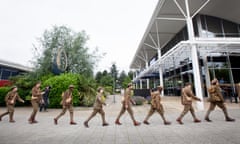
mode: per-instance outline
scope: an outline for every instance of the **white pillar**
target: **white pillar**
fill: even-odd
[[[210,76],[207,63],[208,63],[206,55],[203,60],[204,69],[205,73],[205,76],[206,88],[210,87],[210,83],[211,79],[210,81]]]
[[[150,79],[147,79],[147,89],[151,88],[150,87]]]
[[[163,72],[162,65],[160,64],[159,70],[159,74],[160,86],[162,86],[164,88],[163,76]],[[162,58],[161,53],[160,47],[158,50],[158,56],[160,63],[163,63],[161,61]],[[163,90],[161,94],[161,96],[164,96],[164,90]]]
[[[142,89],[142,80],[140,78],[140,89]]]
[[[202,100],[202,102],[197,102],[197,108],[200,110],[204,110],[203,97],[203,91],[201,83],[201,78],[199,66],[198,55],[197,48],[196,44],[190,44],[191,50],[192,61],[193,69],[194,82],[195,88],[196,96]],[[188,30],[189,39],[190,41],[194,41],[195,39],[193,27],[192,19],[190,15],[189,8],[189,0],[185,0],[186,9],[187,15],[186,21]]]

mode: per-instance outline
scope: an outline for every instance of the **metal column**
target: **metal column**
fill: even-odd
[[[191,50],[192,61],[193,69],[194,80],[196,96],[202,100],[202,102],[197,102],[197,108],[200,110],[204,110],[203,97],[203,91],[201,83],[201,78],[199,65],[198,56],[197,45],[195,44],[190,44]],[[190,15],[189,6],[189,0],[185,0],[186,9],[187,15],[186,20],[188,31],[189,39],[190,41],[194,41],[195,39],[193,27],[192,19]]]

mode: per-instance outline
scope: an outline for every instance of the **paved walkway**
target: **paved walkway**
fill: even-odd
[[[58,125],[53,125],[53,118],[60,113],[61,109],[49,109],[49,112],[42,112],[37,115],[38,124],[33,124],[31,125],[26,122],[31,112],[32,108],[15,108],[15,117],[16,123],[8,123],[8,117],[4,117],[0,124],[0,144],[81,144],[150,144],[226,144],[239,144],[240,140],[239,132],[240,134],[240,104],[228,103],[229,112],[231,116],[235,118],[237,122],[225,122],[223,114],[218,108],[211,115],[212,123],[204,122],[197,124],[193,123],[190,114],[188,114],[183,118],[184,125],[180,125],[175,121],[182,110],[183,107],[181,105],[178,97],[163,97],[163,103],[165,110],[165,115],[168,120],[172,121],[172,125],[167,126],[163,125],[162,121],[159,115],[156,113],[149,119],[150,125],[142,125],[137,127],[133,126],[129,116],[126,112],[121,119],[123,125],[119,126],[114,124],[115,119],[118,114],[121,107],[120,102],[120,96],[116,96],[116,103],[113,103],[112,96],[107,99],[108,106],[104,108],[106,112],[106,119],[111,125],[107,127],[101,127],[101,118],[99,114],[89,122],[90,129],[83,126],[83,121],[89,116],[92,111],[92,108],[85,108],[79,107],[75,108],[75,119],[78,125],[69,125],[69,115],[68,113],[60,119]],[[145,104],[142,106],[134,106],[133,109],[137,120],[142,121],[145,117],[149,109],[149,104]],[[197,116],[201,119],[203,119],[206,109],[203,111],[197,111]],[[0,113],[4,112],[6,108],[0,108]],[[208,104],[207,102],[206,107],[207,109]]]

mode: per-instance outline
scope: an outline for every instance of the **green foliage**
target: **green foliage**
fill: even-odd
[[[131,78],[128,76],[126,77],[125,77],[122,84],[123,88],[126,88],[129,82],[130,83],[131,82]]]
[[[67,90],[69,85],[72,84],[75,86],[73,93],[73,104],[76,106],[92,106],[95,100],[96,92],[96,88],[97,86],[95,80],[91,78],[88,78],[84,76],[77,74],[73,74],[70,73],[66,74],[60,74],[62,75],[52,77],[47,80],[43,83],[43,87],[45,87],[49,84],[52,88],[49,95],[50,103],[50,107],[61,107],[60,103],[62,98],[61,99],[61,94],[65,91]]]
[[[0,106],[5,106],[5,97],[8,92],[10,89],[9,87],[0,87]]]
[[[95,80],[91,78],[87,78],[83,76],[80,75],[78,78],[78,85],[79,85],[78,89],[80,93],[80,105],[85,106],[92,106],[95,100],[96,92],[97,85]]]
[[[79,96],[77,88],[78,86],[77,82],[78,80],[78,75],[76,74],[72,74],[68,73],[70,74],[62,74],[58,76],[54,76],[50,78],[44,82],[43,82],[42,86],[45,87],[49,85],[52,87],[50,91],[49,97],[50,103],[49,107],[56,107],[54,108],[61,107],[60,103],[62,99],[61,94],[67,90],[69,85],[73,84],[75,87],[74,91],[73,92],[73,104],[76,105],[74,106],[79,105]]]
[[[93,75],[93,70],[95,63],[99,61],[99,60],[103,55],[99,54],[97,48],[91,53],[89,53],[89,50],[87,46],[86,48],[86,42],[87,42],[89,38],[88,37],[84,31],[80,32],[75,32],[71,29],[65,26],[54,26],[53,28],[49,30],[45,30],[44,34],[43,34],[42,38],[39,39],[39,48],[35,46],[35,49],[43,51],[43,53],[41,54],[37,53],[36,58],[37,56],[37,60],[35,63],[37,69],[34,73],[35,77],[40,78],[45,75],[51,74],[53,69],[54,69],[54,62],[55,64],[57,60],[56,58],[60,49],[62,49],[65,53],[64,55],[67,60],[67,66],[65,70],[61,69],[66,72],[75,73],[80,73],[88,77]]]

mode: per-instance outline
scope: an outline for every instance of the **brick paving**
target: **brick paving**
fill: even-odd
[[[172,122],[172,124],[168,126],[163,125],[161,117],[156,113],[151,117],[149,121],[152,124],[148,125],[140,124],[142,126],[134,127],[127,112],[125,113],[121,119],[122,125],[120,126],[114,124],[115,119],[119,112],[121,107],[120,100],[120,96],[116,96],[116,103],[113,103],[112,96],[107,99],[108,106],[104,107],[106,114],[106,119],[111,124],[107,127],[102,127],[100,114],[92,119],[89,123],[90,128],[85,128],[83,125],[83,121],[92,113],[92,108],[76,107],[75,108],[74,118],[78,125],[69,125],[69,113],[67,112],[64,116],[59,119],[59,125],[53,125],[53,118],[61,112],[61,109],[51,109],[47,112],[42,112],[37,114],[37,120],[40,122],[36,124],[28,124],[27,120],[32,110],[31,107],[16,108],[14,118],[15,116],[16,123],[8,123],[8,116],[4,117],[0,123],[0,144],[79,144],[156,144],[239,144],[240,140],[239,134],[240,132],[240,105],[238,104],[227,102],[229,114],[236,119],[236,122],[225,122],[223,114],[218,108],[213,112],[211,113],[210,118],[214,121],[210,123],[204,121],[197,124],[192,122],[192,119],[190,113],[183,118],[184,125],[180,125],[175,121],[183,108],[180,103],[179,97],[164,97],[163,102],[166,118]],[[142,122],[146,115],[149,109],[148,103],[141,106],[134,106],[133,108],[136,119]],[[205,110],[195,112],[200,119],[203,119],[209,103],[205,103]],[[0,113],[4,112],[6,108],[0,107]]]

